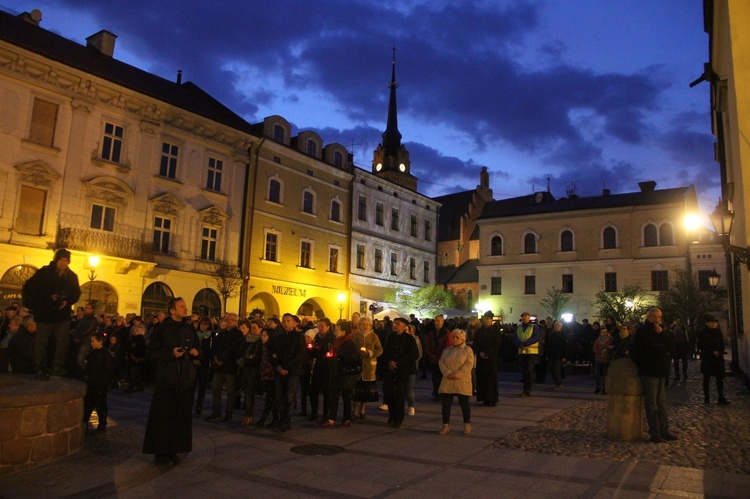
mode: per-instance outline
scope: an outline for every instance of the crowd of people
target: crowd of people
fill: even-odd
[[[98,313],[91,302],[77,308],[72,316],[70,305],[81,297],[72,288],[77,279],[68,268],[70,253],[58,249],[53,261],[38,272],[55,285],[44,289],[32,276],[23,304],[14,303],[7,307],[0,329],[0,371],[34,374],[38,380],[48,380],[51,373],[82,379],[89,385],[83,408],[86,423],[95,409],[100,422],[95,432],[107,432],[107,390],[122,389],[127,393],[142,392],[146,383],[154,386],[143,449],[160,464],[179,463],[177,454],[191,451],[193,417],[202,415],[208,391],[211,411],[204,419],[211,422],[232,422],[236,411],[243,413],[239,426],[269,429],[281,433],[291,429],[293,413],[317,422],[322,428],[348,428],[355,419],[366,419],[368,405],[389,413],[388,425],[400,429],[407,415],[416,415],[414,387],[417,376],[432,378],[433,399],[442,403],[442,436],[450,432],[450,414],[454,398],[458,399],[466,434],[471,433],[471,396],[483,406],[494,407],[498,402],[498,371],[502,361],[520,363],[522,376],[521,397],[530,397],[535,383],[543,383],[549,371],[556,390],[562,389],[566,366],[572,363],[591,365],[596,394],[607,394],[606,377],[609,364],[619,358],[633,358],[641,376],[651,441],[675,440],[669,430],[664,391],[673,365],[675,381],[688,379],[687,364],[695,346],[700,349],[705,402],[710,403],[710,378],[715,377],[719,404],[728,404],[723,392],[724,340],[715,317],[707,317],[706,326],[695,334],[678,320],[668,327],[662,324],[661,310],[650,308],[643,323],[619,324],[612,319],[592,323],[562,322],[548,317],[538,321],[525,311],[517,324],[505,324],[489,311],[479,319],[447,319],[441,315],[419,321],[415,317],[375,320],[355,312],[349,320],[301,317],[290,313],[267,317],[258,309],[245,318],[229,312],[218,318],[189,313],[184,299],[171,298],[166,311],[147,316]]]

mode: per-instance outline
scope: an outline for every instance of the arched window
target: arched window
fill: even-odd
[[[535,233],[527,233],[524,238],[524,254],[532,254],[537,253],[537,241]]]
[[[643,245],[646,247],[653,247],[658,246],[658,238],[657,229],[655,225],[650,223],[646,225],[643,229]]]
[[[616,231],[614,227],[606,227],[603,231],[602,235],[603,241],[603,249],[613,249],[617,248],[617,235]]]
[[[341,215],[341,204],[338,200],[334,199],[331,203],[331,212],[330,217],[331,221],[338,222],[342,222]]]
[[[142,296],[142,310],[141,315],[143,316],[149,313],[156,313],[160,311],[167,312],[168,314],[167,306],[168,302],[174,295],[172,291],[168,286],[161,282],[155,282],[146,287]]]
[[[491,242],[491,255],[495,256],[503,254],[503,242],[500,236],[497,235],[492,237]]]
[[[194,296],[192,307],[192,311],[198,313],[203,316],[207,316],[216,317],[220,316],[222,312],[221,301],[217,293],[209,288],[203,288]]]
[[[303,193],[302,208],[302,212],[310,214],[315,214],[315,195],[313,191],[309,190],[305,190]]]
[[[279,204],[281,204],[281,182],[277,179],[273,178],[269,180],[268,189],[268,201]]]
[[[663,246],[674,245],[673,230],[672,225],[668,223],[663,223],[659,228],[659,245]]]
[[[562,231],[560,235],[560,251],[574,251],[574,239],[572,230],[567,230]]]

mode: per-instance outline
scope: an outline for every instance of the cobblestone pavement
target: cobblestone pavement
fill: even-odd
[[[497,448],[506,448],[568,456],[615,459],[625,461],[651,462],[686,467],[750,474],[750,416],[750,400],[746,388],[738,378],[725,377],[725,393],[731,404],[727,406],[718,406],[714,379],[711,384],[712,404],[706,406],[703,399],[702,376],[699,372],[699,361],[689,362],[689,380],[680,382],[670,381],[668,392],[670,430],[679,437],[678,441],[660,444],[616,442],[606,439],[607,421],[607,407],[606,396],[599,396],[594,400],[584,402],[503,437],[493,445]]]

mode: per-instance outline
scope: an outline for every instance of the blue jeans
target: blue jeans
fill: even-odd
[[[650,436],[656,436],[668,433],[669,429],[668,415],[666,408],[666,390],[664,378],[649,376],[641,376],[642,391],[645,401],[646,414]]]

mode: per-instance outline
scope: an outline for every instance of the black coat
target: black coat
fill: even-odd
[[[23,327],[20,327],[9,341],[8,348],[8,357],[13,372],[20,373],[33,373],[35,369],[34,358],[34,354],[35,334],[31,333]]]
[[[395,361],[397,365],[396,370],[392,372],[396,380],[401,381],[407,380],[411,374],[415,374],[417,370],[416,366],[416,362],[419,357],[419,351],[414,337],[404,331],[402,334],[393,333],[387,337],[382,356],[387,370],[391,373],[389,365],[391,361]]]
[[[633,341],[631,353],[632,357],[638,368],[639,376],[647,376],[668,378],[670,374],[670,367],[674,351],[674,337],[669,330],[663,327],[661,334],[656,332],[653,323],[646,321],[636,332]]]
[[[290,376],[300,376],[302,373],[303,365],[307,351],[304,335],[300,331],[294,330],[289,332],[283,331],[275,335],[272,344],[272,349],[276,356],[273,360],[274,367],[280,367],[288,372]]]
[[[477,330],[472,347],[477,357],[477,362],[482,363],[489,363],[491,367],[496,369],[499,364],[499,352],[501,339],[499,331],[497,327],[493,325],[491,326],[482,326]],[[487,358],[481,358],[479,353],[484,353]]]
[[[237,371],[237,361],[241,346],[244,341],[244,337],[240,331],[236,328],[219,331],[213,339],[211,349],[211,358],[214,363],[213,368],[215,373],[222,373],[235,374]],[[223,363],[219,366],[215,361],[217,359]]]
[[[114,360],[106,347],[90,350],[86,358],[85,375],[86,382],[91,385],[106,386],[111,382],[114,369]]]
[[[174,358],[173,349],[178,347],[195,348],[200,352],[201,346],[195,330],[190,323],[185,321],[179,322],[175,321],[170,317],[156,327],[149,341],[146,354],[154,370],[154,381],[155,387],[183,390],[193,390],[196,382],[196,370],[188,351],[182,357]]]
[[[333,372],[333,366],[334,358],[332,354],[332,346],[335,339],[335,335],[332,330],[323,336],[317,334],[308,353],[314,358],[312,374],[312,378],[318,381],[329,382]],[[356,355],[360,355],[358,351]]]
[[[546,340],[544,349],[545,355],[549,361],[566,359],[568,346],[567,345],[567,339],[565,333],[561,330],[557,332],[553,330],[550,330]]]
[[[701,373],[710,376],[723,376],[725,371],[724,352],[725,347],[723,334],[719,328],[711,328],[705,327],[698,332],[698,346],[701,353]]]
[[[33,311],[36,322],[42,323],[54,323],[66,321],[70,321],[71,308],[80,298],[80,289],[77,275],[68,268],[62,275],[58,275],[55,262],[50,262],[50,264],[41,268],[27,280],[23,287],[22,293],[24,305]],[[58,296],[57,300],[51,299],[54,294]],[[65,306],[61,305],[66,302]]]

